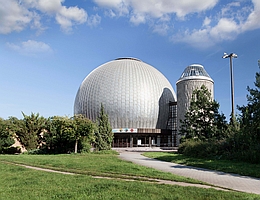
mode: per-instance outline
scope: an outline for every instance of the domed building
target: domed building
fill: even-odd
[[[194,64],[186,67],[176,84],[177,88],[177,97],[171,85],[164,75],[152,66],[135,58],[118,58],[118,59],[105,63],[95,69],[84,79],[79,88],[76,97],[74,105],[74,114],[82,114],[93,121],[97,119],[102,104],[106,113],[107,113],[114,133],[113,147],[127,147],[152,146],[165,147],[178,146],[179,142],[178,134],[178,130],[180,126],[180,120],[184,119],[185,114],[189,108],[193,91],[205,85],[211,93],[214,99],[214,82],[201,64]]]
[[[120,58],[106,63],[93,70],[83,81],[78,90],[74,105],[74,114],[82,114],[94,121],[96,120],[100,111],[101,103],[104,107],[104,110],[108,115],[114,134],[113,147],[157,146],[173,146],[177,126],[176,111],[177,107],[176,102],[176,95],[171,85],[164,75],[152,66],[135,58]]]

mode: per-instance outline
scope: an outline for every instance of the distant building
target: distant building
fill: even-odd
[[[155,68],[135,58],[120,58],[106,63],[96,68],[84,79],[79,88],[75,99],[74,108],[74,114],[82,114],[94,121],[97,119],[101,104],[103,104],[105,111],[108,115],[114,134],[113,147],[128,147],[149,146],[169,147],[178,145],[177,130],[177,100],[176,95],[171,85],[164,75]],[[181,77],[177,83],[177,87],[181,86],[185,77]],[[178,91],[178,95],[182,96],[181,91]],[[203,73],[207,74],[201,65]],[[185,112],[185,109],[180,109],[181,112]],[[188,92],[184,87],[183,92]],[[189,101],[181,98],[181,101]],[[213,93],[213,85],[211,90]]]

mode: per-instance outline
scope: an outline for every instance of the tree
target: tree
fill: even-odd
[[[74,151],[76,154],[78,151],[78,142],[81,141],[83,151],[88,151],[88,146],[90,146],[95,140],[95,136],[94,132],[96,129],[95,125],[93,122],[82,115],[75,115],[73,118],[74,122],[76,126],[74,127],[76,128],[74,138],[75,142],[75,146]]]
[[[98,130],[96,133],[96,138],[95,145],[98,151],[99,150],[107,150],[111,149],[111,147],[114,135],[113,134],[112,129],[109,122],[108,115],[105,113],[104,108],[102,103],[99,115],[97,120],[97,124]]]
[[[256,81],[254,82],[255,88],[253,89],[248,86],[247,89],[249,93],[247,96],[248,105],[239,107],[238,108],[241,112],[241,125],[242,133],[243,131],[245,137],[250,137],[251,141],[254,143],[258,142],[260,145],[260,72],[257,72],[255,77]]]
[[[22,111],[22,114],[24,118],[20,120],[14,117],[9,118],[10,121],[12,125],[11,129],[14,131],[18,138],[17,138],[21,143],[28,150],[30,150],[38,148],[42,141],[42,135],[41,135],[44,128],[46,122],[45,118],[40,116],[39,113],[35,114],[33,113],[32,112],[30,116],[25,115]]]
[[[6,150],[15,142],[9,128],[10,127],[8,121],[9,120],[5,120],[1,118],[0,119],[0,153],[5,153]]]
[[[200,89],[197,89],[193,91],[190,107],[188,111],[185,115],[185,119],[182,121],[181,119],[181,127],[180,131],[183,136],[188,139],[195,139],[199,140],[204,141],[211,139],[224,139],[227,128],[227,124],[225,120],[225,116],[223,114],[219,114],[218,110],[220,105],[214,100],[212,100],[211,95],[207,88],[203,84]]]
[[[49,118],[47,123],[45,127],[44,140],[44,147],[43,147],[47,152],[52,153],[67,153],[73,151],[76,126],[73,120],[67,117],[54,116]]]
[[[48,119],[48,122],[45,128],[46,131],[44,135],[44,148],[47,152],[52,153],[66,153],[74,151],[76,153],[79,151],[89,151],[91,147],[91,143],[95,141],[94,130],[97,130],[95,124],[90,120],[81,115],[76,115],[70,118],[66,117],[55,116]]]

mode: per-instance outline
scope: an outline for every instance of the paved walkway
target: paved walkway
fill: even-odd
[[[141,155],[141,152],[127,152],[125,151],[120,153],[119,157],[125,160],[127,160],[137,164],[145,166],[154,168],[162,171],[169,172],[176,174],[181,176],[188,177],[195,179],[217,186],[244,192],[251,193],[260,194],[260,179],[247,177],[234,174],[231,174],[215,171],[192,167],[177,164],[168,162],[161,161],[154,159],[148,158]]]

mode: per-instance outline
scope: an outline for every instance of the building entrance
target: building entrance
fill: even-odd
[[[114,135],[114,139],[112,145],[113,148],[122,148],[141,147],[170,147],[174,146],[172,134],[169,131],[169,134],[153,134],[155,133],[149,134],[150,133],[144,134],[133,134],[115,133]]]

